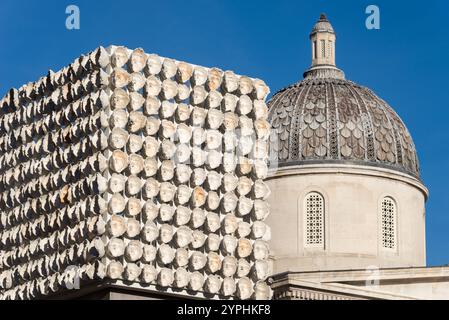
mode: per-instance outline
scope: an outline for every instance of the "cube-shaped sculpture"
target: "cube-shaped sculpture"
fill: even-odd
[[[121,47],[112,46],[106,49],[101,47],[59,71],[11,91],[1,101],[0,136],[0,299],[35,299],[70,289],[76,282],[105,281],[180,294],[214,298],[268,298],[271,292],[265,282],[269,270],[267,241],[270,235],[269,227],[263,222],[269,212],[266,200],[270,192],[263,180],[267,174],[267,143],[270,132],[265,101],[270,89],[262,81],[215,68],[207,68],[146,53],[141,49],[131,50]]]

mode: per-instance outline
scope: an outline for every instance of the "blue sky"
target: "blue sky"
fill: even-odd
[[[321,12],[326,12],[337,33],[337,65],[345,71],[347,78],[369,87],[392,105],[407,125],[414,139],[420,157],[423,180],[430,190],[430,197],[427,206],[427,252],[429,265],[449,264],[449,122],[448,88],[449,60],[449,3],[445,0],[409,1],[333,1],[329,0],[299,1],[208,1],[204,0],[178,1],[108,1],[104,0],[88,1],[81,0],[61,1],[0,0],[0,97],[9,89],[37,79],[50,69],[57,70],[79,56],[101,45],[119,44],[133,48],[142,47],[146,51],[206,66],[215,66],[264,79],[274,92],[286,85],[301,80],[303,71],[310,65],[309,31]],[[65,28],[65,8],[71,4],[79,5],[81,13],[81,30],[70,31]],[[365,8],[371,4],[377,5],[381,12],[381,30],[367,30],[365,26]]]

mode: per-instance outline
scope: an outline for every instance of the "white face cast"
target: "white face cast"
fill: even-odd
[[[160,240],[164,243],[168,243],[172,240],[174,232],[173,228],[171,225],[167,224],[164,224],[160,226]]]
[[[175,258],[176,264],[177,266],[182,267],[187,266],[189,262],[189,252],[184,248],[180,248],[176,250],[176,254]]]
[[[234,294],[236,290],[236,286],[235,281],[233,278],[227,277],[228,278],[224,278],[222,285],[222,291],[223,295],[228,296],[230,296]]]
[[[156,224],[152,221],[147,221],[143,228],[143,231],[142,236],[145,241],[149,243],[157,239],[159,235],[159,230]]]

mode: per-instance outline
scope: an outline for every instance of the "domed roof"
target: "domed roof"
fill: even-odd
[[[269,109],[269,120],[276,135],[272,135],[270,146],[278,161],[280,166],[288,166],[312,163],[346,163],[384,167],[406,173],[419,179],[419,164],[414,144],[407,128],[393,109],[369,89],[344,79],[344,73],[332,66],[324,66],[315,65],[305,73],[305,79],[283,89],[276,93],[268,103]]]
[[[315,24],[312,30],[311,34],[313,34],[317,32],[325,32],[334,33],[334,30],[332,26],[328,20],[325,14],[321,14],[319,19]]]

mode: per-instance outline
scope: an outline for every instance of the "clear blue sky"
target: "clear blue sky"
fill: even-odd
[[[345,1],[325,0],[291,1],[212,1],[208,0],[132,1],[81,0],[61,1],[0,0],[0,97],[9,89],[37,79],[50,69],[57,70],[79,56],[101,45],[119,44],[133,48],[142,47],[146,51],[206,66],[215,66],[264,79],[273,92],[302,78],[302,72],[310,65],[309,31],[321,12],[326,12],[337,33],[337,65],[345,71],[349,79],[371,88],[394,107],[411,131],[420,156],[423,180],[430,190],[430,197],[427,206],[427,249],[429,266],[449,263],[449,110],[448,102],[449,46],[449,4],[447,0],[406,1],[362,0]],[[81,13],[81,30],[70,31],[65,28],[65,8],[71,4],[79,5]],[[380,7],[381,13],[381,30],[366,30],[365,25],[365,8],[372,3]]]

